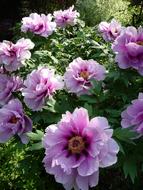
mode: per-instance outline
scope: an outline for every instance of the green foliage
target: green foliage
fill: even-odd
[[[33,132],[28,134],[30,141],[28,145],[23,145],[19,143],[18,139],[13,139],[4,145],[0,145],[0,152],[1,156],[0,160],[1,164],[0,173],[0,190],[20,190],[18,189],[27,190],[47,190],[45,189],[52,190],[63,189],[59,184],[55,183],[54,179],[45,172],[42,162],[44,155],[44,151],[42,141],[45,129],[49,125],[57,123],[66,111],[72,111],[77,107],[85,107],[88,111],[90,118],[97,116],[103,116],[108,118],[110,126],[114,131],[114,136],[120,147],[120,152],[117,164],[105,172],[101,170],[101,181],[97,190],[113,189],[122,190],[130,189],[131,190],[137,190],[140,188],[142,171],[140,169],[143,164],[143,144],[142,140],[137,138],[137,134],[130,130],[121,128],[121,113],[133,99],[137,98],[138,93],[143,90],[143,79],[136,71],[130,70],[120,70],[114,60],[114,55],[111,49],[111,44],[104,42],[98,32],[96,27],[90,27],[84,26],[84,22],[79,20],[77,26],[64,29],[59,29],[51,36],[47,39],[29,34],[20,34],[16,37],[29,37],[35,44],[35,48],[32,54],[32,58],[27,61],[27,66],[19,70],[17,74],[26,79],[27,74],[39,66],[44,65],[55,68],[57,73],[63,75],[67,67],[72,60],[78,57],[82,57],[84,59],[94,59],[106,67],[107,71],[105,80],[103,82],[91,81],[93,85],[89,95],[83,95],[79,97],[73,94],[68,93],[65,89],[55,94],[51,99],[47,99],[46,105],[45,105],[43,111],[33,112],[24,105],[25,111],[31,118],[33,121]],[[120,180],[122,188],[118,189],[117,181],[113,187],[113,179],[116,173],[117,174],[118,184]],[[99,16],[112,17],[112,13],[109,9],[109,15],[104,14]],[[133,189],[130,181],[127,177],[129,176],[135,184]],[[124,173],[127,180],[127,184],[124,183]],[[107,3],[102,0],[100,7],[104,7],[102,2]],[[21,94],[16,95],[22,100]],[[108,11],[109,6],[105,6]],[[97,11],[95,15],[99,15]],[[111,11],[114,11],[113,6]],[[101,10],[104,12],[105,8]],[[137,180],[137,174],[138,178],[139,182]]]
[[[130,12],[128,7],[129,5],[131,3],[125,0],[117,0],[119,1],[113,0],[77,0],[76,6],[79,11],[81,15],[81,17],[87,24],[92,26],[97,24],[102,21],[107,21],[111,19],[112,18],[114,18],[121,22],[125,24],[129,24],[131,21],[132,17],[132,13],[131,10]]]

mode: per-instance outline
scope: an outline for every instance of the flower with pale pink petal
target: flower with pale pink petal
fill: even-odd
[[[134,27],[130,26],[123,30],[119,37],[115,40],[112,46],[113,51],[117,54],[116,55],[115,59],[118,64],[119,67],[123,69],[132,68],[136,69],[142,76],[143,74],[143,28],[141,27],[137,29]]]
[[[79,16],[79,14],[76,10],[74,11],[73,12],[74,6],[70,7],[69,9],[62,11],[63,10],[55,11],[54,14],[55,21],[57,25],[57,26],[61,27],[65,27],[69,25],[72,26],[73,26],[77,23],[77,19]]]
[[[28,31],[33,33],[44,37],[48,37],[50,35],[55,31],[56,27],[56,23],[54,22],[52,22],[52,15],[50,14],[47,15],[43,14],[40,15],[36,13],[33,13],[28,16],[30,17],[24,17],[22,20],[22,22],[21,31],[27,33],[25,32],[29,32]]]
[[[60,122],[54,125],[47,127],[46,132],[43,139],[43,144],[45,148],[45,157],[43,161],[47,173],[54,175],[57,182],[62,183],[66,190],[70,190],[73,188],[77,190],[87,190],[91,187],[97,186],[98,182],[99,172],[99,168],[109,167],[117,162],[117,154],[119,150],[118,144],[114,141],[112,137],[113,131],[109,126],[107,119],[103,117],[96,117],[90,120],[88,114],[87,110],[83,108],[76,108],[73,113],[68,112],[64,115]]]
[[[94,80],[99,81],[104,80],[106,71],[104,67],[95,61],[93,60],[84,60],[80,58],[78,58],[72,61],[66,69],[64,76],[66,86],[69,91],[70,92],[78,94],[76,95],[89,94],[89,90],[92,86],[91,80]]]
[[[98,29],[102,34],[103,37],[105,41],[113,41],[120,35],[122,28],[120,23],[119,23],[114,19],[112,19],[110,23],[106,22],[101,22],[99,25]]]
[[[0,110],[0,142],[2,143],[6,142],[15,135],[18,135],[23,143],[25,144],[28,143],[27,131],[28,132],[32,131],[32,122],[30,118],[26,115],[24,113],[23,108],[21,102],[17,99],[13,99],[8,102],[8,104],[4,105]]]
[[[138,99],[133,100],[131,105],[128,106],[126,110],[123,111],[121,115],[122,119],[121,124],[123,128],[132,128],[130,129],[134,130],[140,134],[143,134],[143,93],[139,93]]]
[[[8,41],[4,41],[1,43],[0,44],[0,63],[3,64],[4,68],[8,71],[16,71],[16,70],[24,65],[26,60],[31,58],[31,54],[29,50],[30,50],[34,48],[34,44],[30,39],[26,39],[22,38],[16,42],[16,44],[11,43],[13,42]]]
[[[23,83],[23,82],[21,78],[17,76],[18,77],[14,76],[9,76],[5,74],[0,74],[0,105],[4,105],[4,104],[8,103],[9,100],[12,99],[13,95],[12,93],[19,91],[20,91],[21,87],[22,89]]]
[[[38,70],[34,70],[28,75],[26,80],[24,82],[25,87],[23,88],[22,93],[24,97],[24,101],[28,107],[32,109],[34,111],[41,110],[45,104],[46,100],[53,96],[53,95],[57,89],[58,90],[62,89],[64,85],[62,77],[58,75],[55,75],[55,71],[46,67],[39,67]]]

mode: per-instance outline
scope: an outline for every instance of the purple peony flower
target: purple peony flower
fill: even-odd
[[[53,33],[54,30],[55,32],[56,27],[56,23],[54,22],[52,22],[52,18],[51,14],[46,15],[44,14],[38,15],[40,14],[34,13],[33,13],[28,16],[30,17],[24,17],[22,20],[22,22],[21,31],[25,32],[29,31],[38,35],[45,37],[47,37]]]
[[[32,131],[32,122],[30,118],[24,114],[24,113],[21,102],[17,99],[12,99],[14,100],[10,100],[8,104],[4,105],[0,110],[0,142],[3,143],[7,141],[12,137],[15,135],[18,135],[20,138],[22,142],[22,143],[26,144],[28,142],[28,138],[26,133]]]
[[[103,37],[105,41],[113,41],[120,35],[122,28],[120,23],[119,23],[114,19],[112,19],[111,23],[105,22],[101,22],[99,25],[98,29],[102,34]]]
[[[134,27],[127,27],[127,28],[123,30],[121,34],[115,41],[112,46],[113,51],[116,53],[116,57],[115,57],[117,64],[118,62],[119,67],[123,69],[130,68],[130,67],[136,69],[142,76],[143,74],[143,28],[140,27],[138,30]]]
[[[105,76],[105,74],[106,70],[105,70],[104,66],[100,65],[100,64],[93,60],[83,60],[80,58],[76,58],[78,59],[73,60],[73,62],[69,64],[69,66],[66,70],[64,77],[65,78],[65,82],[66,86],[69,91],[78,94],[76,95],[87,94],[89,93],[89,89],[92,87],[91,80],[94,79],[98,81],[103,80],[104,80]]]
[[[18,69],[19,68],[24,65],[26,59],[29,59],[31,56],[30,49],[33,49],[34,45],[34,44],[30,39],[26,39],[22,38],[23,39],[18,40],[16,44],[11,43],[13,42],[8,41],[4,41],[1,43],[0,44],[0,63],[4,65],[4,68],[8,71],[14,71]]]
[[[20,78],[20,77],[13,76],[9,76],[5,74],[0,74],[0,105],[4,105],[4,104],[8,103],[9,100],[13,97],[12,93],[18,91],[22,88],[23,84],[23,82]]]
[[[53,93],[57,90],[62,89],[64,85],[61,76],[57,75],[54,74],[55,71],[51,69],[51,70],[46,67],[39,67],[38,70],[34,70],[28,75],[26,80],[24,82],[25,87],[22,91],[22,93],[24,97],[24,101],[28,107],[35,111],[40,110],[41,110],[45,103],[46,99],[53,95]]]
[[[74,26],[77,22],[77,18],[79,17],[79,13],[77,11],[73,11],[74,7],[75,6],[70,7],[69,9],[62,11],[63,10],[55,11],[54,14],[55,21],[57,25],[57,26],[62,27],[66,27],[68,25]]]
[[[96,186],[98,183],[99,168],[109,167],[117,162],[117,154],[119,150],[119,146],[117,144],[112,138],[113,130],[109,128],[108,122],[106,118],[102,117],[95,117],[89,121],[89,117],[86,109],[82,108],[76,108],[73,113],[68,112],[64,115],[62,119],[58,124],[47,127],[46,132],[43,139],[43,144],[46,150],[45,153],[45,157],[43,161],[47,173],[54,175],[57,182],[62,183],[66,190],[71,190],[73,187],[77,190],[88,190],[89,186],[92,187]]]
[[[141,134],[143,134],[143,93],[139,93],[138,99],[133,100],[131,105],[128,106],[126,110],[122,112],[121,116],[122,118],[121,124],[123,128],[127,128],[130,127],[137,132]]]

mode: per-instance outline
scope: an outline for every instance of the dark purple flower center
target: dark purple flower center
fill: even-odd
[[[87,71],[83,71],[80,73],[80,77],[81,77],[86,80],[87,80],[89,76],[89,72]]]
[[[17,116],[12,116],[10,120],[9,121],[10,123],[15,124],[18,122],[19,118],[15,117]]]
[[[85,148],[85,143],[82,137],[78,136],[74,136],[76,137],[72,137],[68,142],[68,150],[71,151],[72,154],[78,154],[82,152]]]
[[[68,16],[64,16],[62,17],[63,21],[67,21],[69,19]]]
[[[15,50],[14,49],[10,49],[12,50],[9,50],[10,56],[15,56],[16,54]]]
[[[143,41],[137,41],[136,43],[139,45],[143,46]]]
[[[42,24],[38,25],[37,28],[36,26],[34,31],[37,32],[40,30],[42,30],[44,26],[42,25],[44,24]]]

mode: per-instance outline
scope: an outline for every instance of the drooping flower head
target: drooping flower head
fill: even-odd
[[[70,190],[73,188],[77,190],[88,190],[89,186],[92,187],[96,186],[98,183],[99,168],[109,167],[117,162],[117,155],[119,148],[116,142],[111,138],[112,136],[113,130],[109,128],[109,125],[107,119],[103,117],[96,117],[90,120],[86,109],[82,108],[76,108],[73,113],[67,112],[58,124],[47,127],[46,132],[43,139],[43,143],[45,148],[45,157],[43,161],[47,173],[54,175],[57,182],[62,183],[66,190]]]
[[[33,33],[44,37],[48,37],[50,35],[55,31],[56,27],[56,23],[54,22],[52,22],[52,18],[51,14],[46,15],[44,14],[38,15],[40,14],[34,13],[33,13],[28,16],[30,17],[25,17],[22,19],[22,23],[21,30],[23,32],[28,32],[28,31]]]
[[[122,28],[120,23],[119,23],[114,19],[112,19],[110,23],[106,22],[102,22],[100,23],[98,28],[99,32],[101,32],[103,37],[105,41],[113,41],[120,35]]]
[[[57,25],[57,26],[61,27],[65,27],[69,25],[73,26],[77,23],[77,19],[79,16],[79,14],[76,10],[74,11],[73,12],[74,6],[70,7],[69,9],[62,11],[63,10],[55,11],[54,14],[55,21]]]
[[[23,82],[21,78],[20,80],[20,77],[16,76],[18,77],[14,76],[9,76],[5,74],[0,74],[0,105],[4,105],[4,104],[8,103],[8,102],[13,96],[13,94],[11,93],[19,91],[22,87],[23,86]]]
[[[21,67],[25,64],[25,60],[29,59],[31,56],[30,50],[34,48],[34,44],[30,39],[26,39],[22,38],[23,39],[18,40],[16,44],[11,43],[13,42],[8,41],[4,41],[1,43],[0,44],[0,63],[3,64],[4,68],[8,71],[14,71]]]
[[[25,87],[22,91],[22,93],[24,97],[24,101],[28,107],[35,111],[40,110],[41,110],[45,103],[46,99],[51,97],[56,90],[62,89],[64,84],[63,85],[62,77],[58,75],[55,75],[55,71],[46,67],[39,67],[38,70],[34,70],[28,75],[26,80],[24,82]]]
[[[123,111],[121,115],[122,119],[121,124],[123,128],[130,128],[141,134],[143,134],[143,93],[139,93],[138,99],[133,100],[131,105],[128,106],[126,110]]]
[[[8,102],[8,104],[4,105],[0,110],[0,142],[2,143],[6,142],[12,137],[15,135],[17,135],[19,136],[21,140],[24,144],[28,142],[27,132],[33,131],[32,130],[32,122],[30,118],[24,114],[23,108],[21,102],[17,99],[13,99]]]
[[[93,60],[83,60],[80,58],[78,58],[74,60],[70,63],[66,70],[64,77],[66,86],[69,91],[78,94],[76,95],[87,94],[89,93],[89,89],[92,87],[91,80],[93,79],[98,81],[103,80],[104,80],[106,71],[104,67],[95,61]]]
[[[119,67],[123,69],[132,68],[136,69],[142,76],[143,74],[143,28],[139,27],[141,28],[135,29],[137,28],[130,26],[132,27],[127,27],[115,41],[113,44],[112,48],[116,55],[115,59],[119,66]]]

